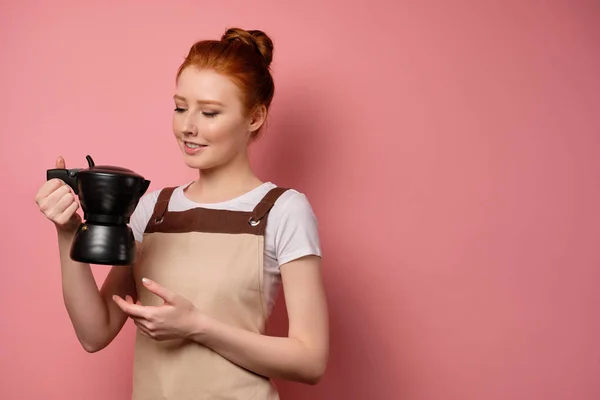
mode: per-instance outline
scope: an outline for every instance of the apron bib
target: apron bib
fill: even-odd
[[[168,204],[175,187],[162,189],[144,234],[140,256],[133,269],[139,300],[145,305],[161,305],[162,299],[148,291],[141,283],[143,276],[190,300],[200,312],[228,324],[260,334],[264,333],[267,317],[266,306],[263,296],[264,237],[268,214],[275,202],[287,189],[277,187],[268,192],[251,212],[198,208],[175,212],[168,211]],[[280,397],[269,379],[242,368],[197,342],[183,339],[156,341],[136,331],[133,378],[133,400],[194,400],[213,399],[276,400]]]

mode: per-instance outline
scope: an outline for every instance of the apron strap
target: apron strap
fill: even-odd
[[[252,213],[251,221],[254,223],[258,223],[266,216],[274,205],[277,200],[282,194],[288,190],[287,188],[275,187],[268,192],[255,207]]]
[[[174,187],[169,187],[161,190],[159,196],[155,205],[154,210],[152,217],[152,223],[158,223],[162,222],[165,213],[167,212],[169,201],[173,193],[176,188]]]

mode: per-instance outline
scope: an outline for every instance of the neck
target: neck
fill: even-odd
[[[192,200],[201,203],[210,203],[226,201],[239,196],[255,188],[263,183],[254,173],[251,168],[247,154],[241,157],[232,160],[228,163],[215,168],[199,170],[199,179],[187,188],[186,193]]]

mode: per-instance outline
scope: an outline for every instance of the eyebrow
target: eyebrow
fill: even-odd
[[[210,104],[215,105],[222,106],[224,105],[220,102],[215,100],[198,100],[197,103],[200,104]],[[184,97],[177,95],[175,95],[173,96],[174,100],[187,101]]]

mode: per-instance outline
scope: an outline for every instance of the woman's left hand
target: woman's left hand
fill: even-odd
[[[200,315],[198,311],[192,303],[187,299],[171,291],[148,279],[144,278],[143,283],[148,290],[163,299],[164,304],[157,306],[144,306],[140,302],[134,303],[132,298],[128,296],[124,299],[116,295],[112,298],[118,306],[127,314],[132,318],[135,324],[140,330],[145,335],[156,340],[165,340],[179,338],[188,338],[195,333]]]

